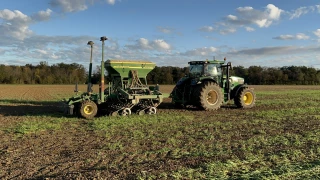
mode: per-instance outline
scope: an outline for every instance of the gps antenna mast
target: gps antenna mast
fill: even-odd
[[[86,44],[91,46],[91,53],[90,58],[89,71],[88,82],[87,93],[91,94],[92,90],[91,88],[92,86],[91,80],[92,72],[92,60],[93,48],[93,44],[95,44],[91,41],[87,41],[89,42]]]
[[[101,75],[100,90],[100,98],[101,102],[104,102],[104,41],[108,40],[109,39],[105,37],[107,36],[104,36],[100,38],[100,41],[102,41],[102,53],[101,68]]]

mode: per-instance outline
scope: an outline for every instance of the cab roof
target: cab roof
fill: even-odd
[[[208,60],[204,61],[191,61],[187,63],[190,64],[208,64],[206,63],[211,64],[223,64],[226,62],[224,61],[215,60],[211,61]]]

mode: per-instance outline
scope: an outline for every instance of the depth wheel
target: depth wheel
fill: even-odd
[[[220,108],[223,102],[223,96],[222,91],[218,84],[212,82],[208,82],[201,88],[200,93],[200,105],[204,110],[211,111],[216,110]]]
[[[131,115],[131,109],[130,108],[126,108],[122,110],[121,115],[124,116]]]
[[[92,101],[87,100],[87,101],[82,102],[79,109],[81,117],[88,119],[91,119],[95,117],[97,113],[98,109],[96,104]]]
[[[139,115],[144,115],[145,113],[145,111],[143,110],[141,110],[136,113]]]
[[[109,115],[110,116],[118,116],[118,111],[112,111],[114,112],[110,112]]]
[[[252,89],[250,89],[247,87],[243,88],[241,88],[236,96],[234,100],[235,104],[238,108],[251,108],[255,105],[256,97],[256,96]]]
[[[156,114],[157,113],[157,109],[155,107],[151,107],[150,109],[149,107],[148,114],[151,115]]]

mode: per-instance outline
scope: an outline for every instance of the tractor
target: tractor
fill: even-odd
[[[179,107],[186,107],[193,106],[207,111],[211,111],[219,109],[223,104],[229,104],[233,100],[235,105],[239,108],[251,108],[255,105],[256,97],[253,88],[249,88],[244,82],[244,78],[234,76],[230,76],[230,71],[232,68],[231,62],[226,63],[226,58],[224,58],[224,61],[214,60],[196,61],[192,61],[188,62],[189,66],[189,74],[179,80],[170,95],[174,104]]]
[[[89,41],[88,43],[91,47],[91,52],[89,68],[88,83],[87,92],[82,93],[78,91],[77,84],[75,89],[76,95],[70,98],[64,100],[67,107],[66,109],[68,114],[73,115],[77,115],[83,118],[90,119],[94,118],[97,114],[103,115],[110,115],[114,116],[119,115],[125,116],[134,113],[141,115],[146,114],[157,114],[157,106],[163,101],[164,95],[159,90],[159,86],[148,86],[147,83],[146,77],[149,72],[155,68],[155,63],[148,61],[113,60],[108,60],[104,63],[104,42],[108,39],[105,37],[101,37],[102,45],[101,76],[99,88],[99,93],[94,93],[92,89],[91,79],[92,71],[92,56],[93,42]],[[104,75],[105,77],[104,71],[105,67],[110,80],[106,88],[105,89]]]

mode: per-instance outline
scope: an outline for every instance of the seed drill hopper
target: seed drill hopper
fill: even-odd
[[[87,91],[79,95],[77,89],[74,91],[78,94],[68,99],[64,99],[67,105],[68,114],[74,114],[87,119],[90,119],[94,117],[98,114],[102,115],[113,115],[111,116],[121,115],[125,116],[134,113],[141,115],[146,114],[157,114],[157,106],[163,101],[164,95],[159,90],[159,86],[148,86],[146,77],[149,72],[155,68],[155,63],[148,61],[115,60],[108,60],[104,62],[103,57],[104,41],[108,39],[101,36],[102,46],[101,77],[99,88],[99,93],[94,93],[91,88],[92,54],[92,47],[93,43],[89,40],[88,45],[91,45],[91,60],[90,58],[88,85]],[[104,69],[106,69],[108,75],[111,80],[106,88],[103,87],[105,86],[104,79]]]

